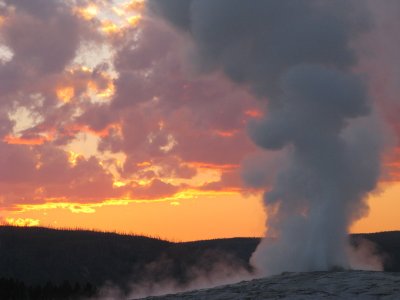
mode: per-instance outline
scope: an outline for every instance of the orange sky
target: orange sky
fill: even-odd
[[[265,231],[266,214],[261,203],[262,188],[249,188],[241,179],[241,162],[252,156],[268,159],[268,155],[257,149],[247,136],[246,126],[250,122],[263,116],[263,105],[245,89],[235,86],[219,74],[198,78],[184,64],[180,46],[185,43],[164,24],[150,19],[143,14],[144,2],[139,0],[114,0],[112,5],[105,1],[95,1],[83,6],[66,5],[62,11],[49,5],[49,10],[37,11],[22,4],[9,5],[0,14],[0,73],[12,71],[11,82],[0,79],[0,128],[0,219],[2,223],[20,226],[46,226],[60,228],[81,228],[142,234],[178,241],[244,236],[262,236]],[[373,232],[387,230],[400,230],[397,211],[399,207],[400,185],[395,171],[368,200],[370,207],[369,215],[352,226],[351,232]],[[400,157],[391,156],[383,168],[397,168]]]
[[[32,224],[60,228],[80,228],[140,234],[159,237],[174,241],[185,241],[226,237],[233,237],[242,236],[247,237],[262,236],[265,230],[265,214],[261,203],[260,196],[252,196],[244,197],[239,194],[225,195],[201,196],[195,199],[183,199],[157,202],[151,201],[144,203],[132,203],[124,205],[105,206],[88,213],[80,212],[72,212],[67,209],[58,208],[24,212],[12,212],[7,214],[7,218],[15,222],[19,219],[39,220],[39,223]],[[369,215],[355,224],[350,231],[355,233],[400,230],[397,210],[400,193],[400,184],[393,184],[382,187],[381,191],[369,197],[370,210]]]
[[[68,210],[58,209],[43,211],[9,214],[15,220],[28,218],[40,220],[40,224],[55,227],[73,227],[96,229],[108,231],[113,230],[159,237],[175,241],[181,241],[216,238],[221,237],[248,236],[260,236],[264,229],[264,215],[262,207],[256,197],[243,198],[237,195],[223,196],[212,196],[195,199],[184,199],[180,201],[176,201],[141,203],[134,203],[124,206],[120,205],[98,208],[95,213],[72,213]]]

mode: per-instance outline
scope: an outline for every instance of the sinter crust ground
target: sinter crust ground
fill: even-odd
[[[186,300],[228,300],[245,299],[249,300],[258,299],[367,299],[400,299],[400,273],[371,272],[365,271],[345,271],[343,272],[321,272],[299,273],[289,273],[277,276],[267,278],[241,282],[236,284],[223,286],[214,288],[158,297],[150,297],[145,299],[160,300],[184,299]]]

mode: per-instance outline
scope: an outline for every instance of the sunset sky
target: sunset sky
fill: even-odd
[[[265,106],[246,87],[232,83],[218,70],[207,76],[202,75],[189,64],[192,55],[190,42],[164,22],[146,13],[146,2],[141,0],[0,0],[0,220],[2,224],[64,228],[80,228],[141,234],[179,241],[241,236],[263,236],[267,216],[262,204],[263,191],[268,190],[271,179],[263,175],[262,168],[274,169],[280,160],[279,155],[259,149],[248,136],[248,124],[264,116]],[[375,60],[366,55],[357,68],[371,74],[370,91],[381,105],[381,110],[389,124],[391,135],[383,158],[380,182],[377,189],[368,196],[370,211],[350,228],[352,232],[371,232],[400,229],[399,215],[400,203],[400,152],[397,148],[400,105],[387,111],[385,103],[397,101],[399,69],[386,62],[399,54],[391,51],[391,43],[400,43],[383,35],[365,36],[356,47],[373,46]],[[384,17],[378,25],[381,29],[398,20]],[[258,186],[249,186],[244,179],[257,176]]]

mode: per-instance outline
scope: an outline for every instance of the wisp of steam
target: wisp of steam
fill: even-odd
[[[253,141],[259,146],[270,152],[280,151],[286,157],[266,189],[264,200],[267,211],[267,236],[275,238],[263,241],[253,255],[252,262],[257,268],[267,274],[291,271],[327,270],[336,267],[349,268],[348,247],[348,230],[351,224],[366,213],[365,196],[377,186],[382,148],[377,114],[368,94],[364,76],[355,72],[358,61],[353,45],[371,26],[364,1],[350,0],[321,1],[317,0],[148,0],[148,8],[150,12],[165,19],[190,39],[193,46],[191,56],[198,70],[203,73],[222,72],[232,81],[251,90],[253,94],[266,103],[265,118],[249,124],[249,133]]]

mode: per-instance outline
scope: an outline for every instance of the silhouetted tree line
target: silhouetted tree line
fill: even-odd
[[[65,280],[72,282],[89,282],[101,288],[107,281],[122,287],[145,279],[156,282],[171,278],[183,284],[191,280],[193,267],[202,272],[209,272],[215,263],[220,263],[222,258],[229,264],[233,266],[249,268],[248,259],[259,242],[257,238],[224,239],[184,243],[174,243],[154,238],[89,231],[65,230],[57,230],[45,228],[22,228],[6,226],[0,227],[0,277],[7,278],[15,278],[31,285],[43,284],[49,281],[59,284]]]
[[[257,238],[235,238],[179,243],[174,243],[155,238],[80,230],[57,230],[45,228],[20,228],[0,225],[0,278],[12,278],[16,280],[5,279],[1,282],[0,300],[7,299],[78,299],[87,295],[85,291],[94,291],[100,288],[107,282],[126,290],[133,284],[147,282],[155,283],[170,279],[183,286],[191,282],[200,274],[205,277],[212,275],[218,265],[228,266],[228,271],[242,270],[253,271],[248,261],[261,239]],[[384,271],[400,272],[400,232],[385,232],[381,233],[351,235],[351,241],[356,246],[363,238],[376,244],[376,252],[384,257]],[[91,287],[85,290],[86,282],[92,283]],[[66,284],[65,280],[79,284]],[[26,298],[11,298],[15,295]]]
[[[59,300],[57,299],[69,300],[88,299],[96,295],[97,289],[89,283],[82,285],[78,283],[70,284],[68,280],[60,284],[55,284],[51,282],[48,282],[44,285],[27,285],[22,281],[11,279],[0,278],[0,300]]]

